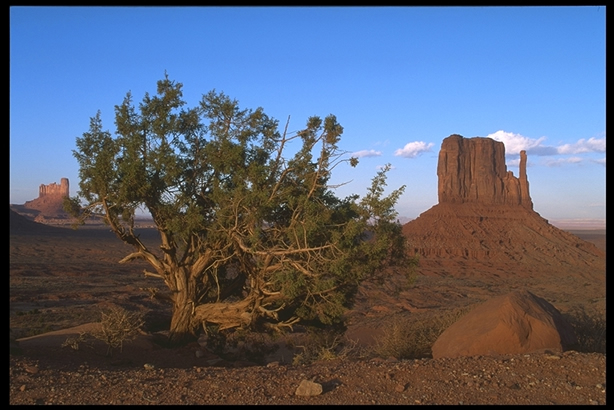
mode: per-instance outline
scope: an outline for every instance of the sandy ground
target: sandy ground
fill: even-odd
[[[142,275],[143,264],[120,265],[116,263],[129,249],[103,228],[90,227],[83,230],[58,229],[35,231],[12,229],[10,240],[10,314],[11,338],[20,338],[19,353],[10,356],[10,404],[236,404],[605,404],[605,354],[570,352],[559,355],[547,353],[529,355],[432,360],[428,357],[412,360],[400,360],[368,354],[368,347],[381,338],[390,323],[421,318],[466,308],[514,289],[528,289],[547,300],[564,313],[580,308],[592,313],[605,310],[605,272],[546,270],[525,275],[512,269],[445,261],[422,261],[419,278],[411,289],[399,291],[394,281],[384,285],[366,284],[360,291],[356,306],[348,315],[349,327],[346,336],[356,342],[354,355],[305,365],[293,363],[297,351],[278,341],[279,350],[258,362],[246,360],[227,360],[196,343],[177,349],[165,349],[160,341],[169,320],[169,307],[151,299],[141,288],[161,285]],[[143,334],[110,357],[105,355],[107,346],[96,340],[83,341],[78,351],[61,345],[95,325],[103,308],[117,306],[143,311],[146,321]],[[313,397],[301,397],[294,393],[303,379],[322,385],[322,393]],[[605,249],[605,231],[577,231],[577,235]],[[144,239],[155,238],[154,231],[145,231]]]

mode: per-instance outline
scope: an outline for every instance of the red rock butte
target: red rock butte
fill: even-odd
[[[69,217],[67,213],[63,209],[63,198],[69,196],[69,182],[68,178],[61,178],[59,185],[54,182],[48,185],[42,184],[39,187],[39,197],[33,200],[27,202],[22,206],[27,209],[38,211],[35,221],[42,222],[51,219],[65,219]]]
[[[481,262],[484,266],[499,263],[499,275],[513,267],[521,267],[527,271],[538,270],[542,267],[596,268],[605,269],[605,253],[590,243],[551,225],[534,210],[529,191],[529,184],[526,170],[527,156],[523,150],[520,154],[520,174],[517,178],[505,166],[505,147],[503,143],[484,137],[466,138],[459,135],[451,135],[443,140],[437,165],[439,203],[423,213],[416,219],[404,225],[403,230],[414,253],[420,255],[422,261],[447,260]]]
[[[532,210],[533,206],[529,193],[529,185],[526,172],[526,164],[527,160],[526,151],[520,151],[519,178],[514,177],[512,171],[507,171],[505,161],[505,147],[503,143],[489,138],[476,137],[467,139],[459,135],[452,135],[443,141],[439,156],[437,171],[438,177],[438,191],[439,203],[464,203],[521,205]]]

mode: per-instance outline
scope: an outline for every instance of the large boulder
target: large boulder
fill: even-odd
[[[527,291],[516,291],[492,299],[480,305],[451,326],[441,334],[432,347],[433,358],[468,356],[484,356],[502,354],[521,354],[549,350],[555,352],[561,352],[568,349],[577,342],[572,328],[563,318],[558,310],[545,300]]]

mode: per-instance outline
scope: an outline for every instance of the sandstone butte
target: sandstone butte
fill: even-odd
[[[439,203],[402,227],[411,248],[411,252],[420,256],[421,264],[446,261],[471,261],[472,267],[479,263],[494,273],[503,274],[513,265],[515,274],[530,274],[545,267],[564,270],[576,270],[580,275],[594,271],[605,271],[605,253],[592,244],[551,225],[534,210],[529,191],[529,183],[526,170],[527,156],[525,150],[520,153],[519,178],[506,169],[504,143],[488,138],[465,138],[459,135],[451,135],[443,140],[439,154],[437,169]],[[454,274],[462,274],[461,268]]]
[[[71,217],[63,210],[63,198],[69,196],[69,182],[68,178],[62,178],[59,185],[54,182],[50,184],[41,184],[39,187],[39,194],[38,198],[26,202],[23,206],[24,213],[32,214],[36,215],[34,220],[38,222],[45,222],[54,219],[66,219]],[[30,210],[35,212],[28,212]]]

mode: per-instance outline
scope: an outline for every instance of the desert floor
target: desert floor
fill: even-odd
[[[421,358],[404,360],[377,356],[374,347],[389,335],[395,324],[416,325],[446,316],[454,316],[491,297],[517,289],[527,289],[547,300],[565,314],[581,311],[591,315],[605,312],[605,272],[564,271],[559,267],[528,274],[512,267],[506,268],[463,262],[423,260],[415,284],[408,289],[403,289],[399,278],[383,285],[366,284],[361,288],[355,308],[348,314],[348,329],[342,344],[330,344],[330,358],[301,363],[309,336],[298,331],[287,339],[270,341],[277,350],[263,348],[260,356],[249,358],[230,357],[210,351],[196,343],[177,349],[164,348],[162,341],[170,316],[169,307],[151,298],[142,288],[164,286],[142,274],[145,265],[137,263],[120,265],[116,262],[130,250],[103,227],[90,226],[76,231],[66,228],[42,229],[12,229],[10,237],[10,323],[12,339],[20,339],[18,347],[10,357],[10,404],[356,404],[605,404],[605,352],[575,352],[433,360],[426,351]],[[103,310],[115,306],[145,313],[143,334],[108,357],[104,343],[94,339],[83,342],[77,351],[65,342],[96,325]],[[294,394],[302,379],[322,383],[324,393],[311,397],[299,397]],[[571,232],[605,250],[604,230]],[[145,240],[155,240],[155,231],[143,229]]]

